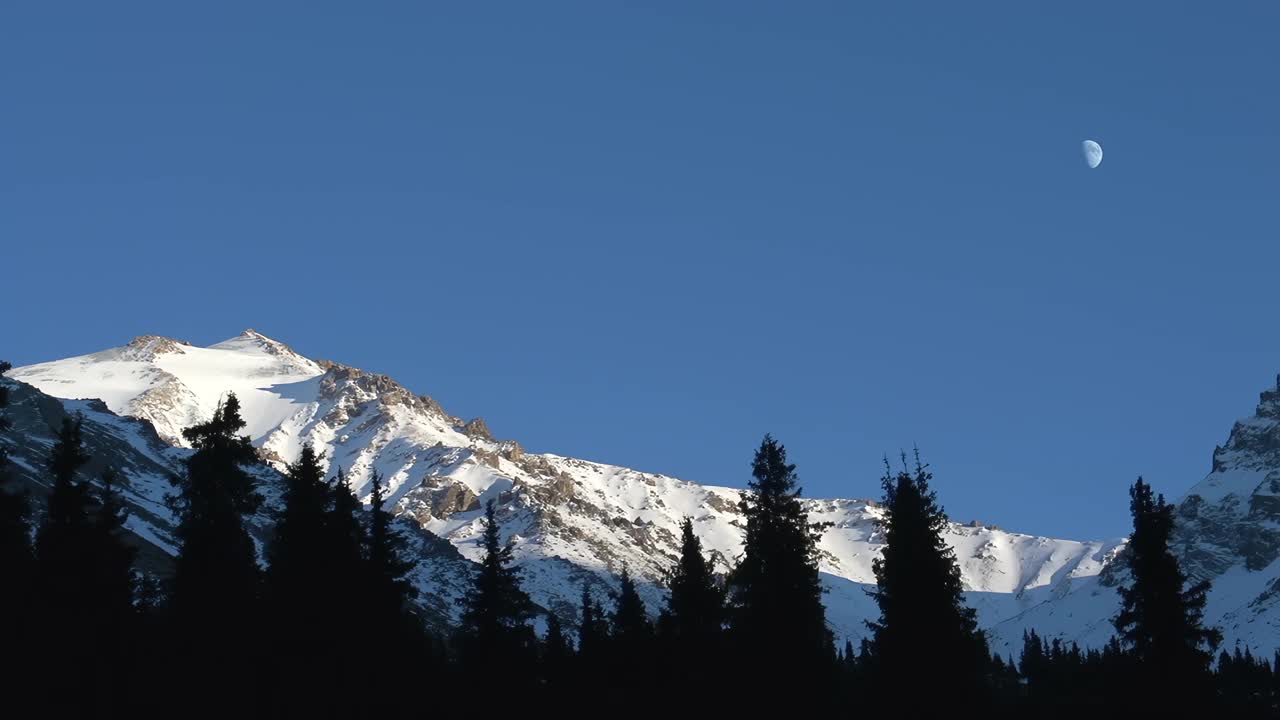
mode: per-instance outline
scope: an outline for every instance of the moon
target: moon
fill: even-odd
[[[1103,160],[1103,149],[1098,143],[1092,140],[1085,140],[1082,144],[1082,149],[1086,162],[1091,169],[1097,168]]]

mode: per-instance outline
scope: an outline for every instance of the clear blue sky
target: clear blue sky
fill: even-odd
[[[1114,536],[1128,531],[1126,486],[1140,473],[1174,496],[1208,472],[1211,452],[1279,370],[1277,192],[1280,187],[1280,7],[1275,3],[964,3],[257,3],[8,2],[0,12],[0,206],[5,308],[0,352],[18,365],[97,350],[152,332],[209,344],[252,326],[305,352],[386,373],[535,450],[561,452],[719,484],[744,485],[753,448],[768,430],[788,445],[809,496],[877,496],[881,454],[920,444],[951,515],[1059,537]],[[1104,164],[1090,172],[1079,154],[1085,137],[1104,144]]]

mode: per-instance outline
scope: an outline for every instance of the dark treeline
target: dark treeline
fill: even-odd
[[[323,458],[308,446],[287,470],[281,506],[271,536],[256,543],[246,518],[261,508],[258,461],[233,394],[208,421],[183,432],[194,450],[169,500],[178,521],[176,559],[162,581],[137,569],[115,473],[86,478],[81,421],[65,419],[46,458],[48,497],[43,510],[10,484],[0,483],[0,618],[3,703],[33,702],[42,716],[203,715],[249,717],[428,717],[458,705],[486,711],[511,706],[617,711],[710,707],[746,711],[777,704],[849,715],[888,713],[904,717],[987,710],[1050,717],[1088,711],[1096,716],[1221,711],[1236,717],[1274,717],[1280,697],[1280,657],[1262,658],[1240,649],[1218,653],[1221,635],[1201,622],[1208,584],[1190,584],[1169,549],[1173,509],[1140,478],[1130,489],[1133,530],[1114,639],[1103,649],[1086,649],[1027,632],[1018,658],[993,653],[965,600],[957,560],[944,538],[948,520],[919,458],[882,478],[885,550],[874,566],[878,615],[858,642],[833,636],[824,614],[819,568],[821,527],[806,517],[797,474],[782,445],[767,435],[756,452],[742,503],[745,549],[728,576],[716,575],[689,518],[682,525],[680,554],[670,569],[664,607],[648,608],[625,568],[616,594],[584,583],[578,612],[559,617],[536,606],[524,589],[492,501],[484,509],[483,553],[453,629],[429,628],[415,605],[414,561],[384,504],[384,483],[374,474],[369,509],[361,507],[340,471],[326,478]]]

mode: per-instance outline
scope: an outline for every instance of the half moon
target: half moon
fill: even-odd
[[[1101,146],[1096,142],[1092,140],[1085,140],[1082,144],[1082,149],[1086,162],[1091,169],[1098,167],[1102,161],[1103,157],[1103,151]]]

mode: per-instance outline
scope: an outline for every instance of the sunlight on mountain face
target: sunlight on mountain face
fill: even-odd
[[[737,506],[741,491],[551,454],[527,454],[516,441],[493,439],[482,420],[467,422],[384,376],[302,357],[281,343],[251,331],[204,349],[149,335],[120,348],[13,370],[11,376],[61,398],[102,398],[113,411],[146,419],[175,446],[181,428],[207,416],[228,390],[241,398],[253,443],[276,469],[295,458],[305,442],[323,451],[331,473],[342,466],[355,492],[367,500],[369,474],[376,468],[389,482],[389,503],[405,520],[450,542],[462,558],[477,560],[483,502],[497,500],[505,538],[512,540],[530,592],[544,608],[573,607],[585,576],[611,587],[624,566],[637,576],[651,612],[661,606],[663,574],[678,551],[679,522],[689,517],[718,571],[725,572],[742,552],[743,526]],[[1060,540],[952,523],[945,536],[957,555],[969,601],[990,633],[993,651],[1007,652],[1020,645],[1023,628],[1097,647],[1108,641],[1116,605],[1114,561],[1123,542]],[[1246,508],[1265,504],[1269,486],[1261,481],[1280,464],[1280,450],[1269,445],[1277,394],[1265,392],[1258,416],[1239,422],[1213,473],[1187,497],[1201,511],[1179,527],[1197,572],[1217,579],[1210,610],[1230,621],[1228,638],[1265,648],[1278,639],[1270,624],[1274,603],[1266,596],[1258,612],[1240,610],[1264,594],[1277,573],[1273,555],[1246,554],[1222,536],[1257,536],[1260,520]],[[877,524],[882,511],[871,500],[805,499],[805,507],[815,521],[830,523],[819,544],[828,619],[838,638],[862,639],[876,608],[864,592],[875,582],[870,566],[884,543]],[[162,502],[168,484],[155,479],[157,463],[173,465],[181,449],[157,451],[141,439],[139,428],[75,402],[102,434],[125,438],[116,452],[145,454],[153,460],[125,465],[148,468],[130,500],[147,509],[134,521],[139,532],[169,551],[167,511]],[[436,551],[429,569],[413,576],[440,614],[452,616],[457,608],[441,600],[459,587],[464,571]]]

